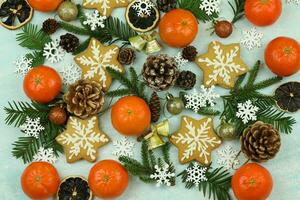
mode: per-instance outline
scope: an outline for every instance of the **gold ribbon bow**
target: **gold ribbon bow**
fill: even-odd
[[[132,47],[133,46],[136,50],[141,51],[145,51],[146,54],[150,54],[159,52],[162,49],[160,45],[157,41],[156,38],[158,37],[158,33],[155,31],[150,34],[142,34],[129,38],[129,41]]]
[[[164,137],[168,137],[169,135],[169,124],[168,120],[166,120],[154,126],[151,126],[151,132],[144,137],[144,139],[148,141],[148,149],[151,150],[159,147],[165,145],[165,143],[163,139],[162,140],[162,136]]]

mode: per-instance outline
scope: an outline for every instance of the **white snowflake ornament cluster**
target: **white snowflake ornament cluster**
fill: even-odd
[[[192,109],[193,111],[197,113],[202,107],[213,106],[216,104],[215,100],[221,97],[220,96],[220,95],[214,92],[215,86],[211,86],[210,88],[207,88],[203,85],[201,85],[201,91],[202,92],[198,93],[195,91],[194,90],[192,94],[189,94],[185,95],[186,103],[186,108]]]
[[[65,66],[60,73],[62,77],[63,81],[65,85],[69,85],[74,83],[81,78],[82,72],[82,70],[78,67],[73,64],[71,64],[66,66]]]
[[[65,55],[65,50],[59,45],[59,41],[57,40],[53,40],[53,41],[46,43],[44,48],[43,51],[43,56],[52,63],[56,63],[62,61]]]
[[[33,60],[31,59],[26,58],[25,56],[22,56],[18,58],[14,63],[16,67],[16,69],[15,73],[16,73],[22,76],[25,76],[29,71],[32,67],[32,64]]]
[[[151,15],[151,11],[155,5],[153,4],[151,0],[139,0],[135,1],[135,2],[132,7],[137,13],[139,17],[142,17],[146,15],[146,16],[150,16]]]
[[[189,61],[188,60],[183,58],[182,55],[182,53],[180,52],[175,56],[174,57],[174,58],[177,64],[178,68],[182,68],[186,66],[186,65]]]
[[[241,40],[241,44],[242,44],[249,50],[253,50],[255,48],[260,48],[262,46],[262,42],[261,41],[263,37],[263,33],[256,31],[258,30],[254,27],[249,30],[244,30],[243,33],[244,38]]]
[[[170,172],[170,168],[168,164],[164,164],[164,166],[162,167],[160,167],[157,165],[154,166],[155,169],[155,173],[151,174],[150,177],[152,179],[156,180],[157,182],[156,186],[159,187],[162,185],[171,186],[171,181],[170,183],[171,178],[175,177],[175,173]]]
[[[202,182],[208,181],[207,180],[206,174],[207,168],[205,167],[203,167],[198,164],[199,163],[194,162],[193,165],[194,166],[189,167],[186,169],[187,173],[187,177],[186,181],[189,182],[193,183],[197,186]]]
[[[238,103],[238,107],[237,105],[238,111],[236,112],[236,116],[241,119],[244,124],[246,124],[250,121],[255,121],[257,118],[256,113],[258,112],[259,108],[257,106],[253,105],[251,101],[249,100],[245,101],[247,102],[242,103]]]
[[[95,31],[97,27],[104,28],[105,26],[105,25],[104,21],[106,20],[106,16],[101,16],[98,10],[95,10],[94,13],[91,14],[89,13],[84,14],[86,15],[86,20],[82,23],[85,25],[89,25],[92,31]]]
[[[38,138],[41,131],[45,129],[44,128],[40,123],[40,118],[31,119],[31,118],[27,116],[26,119],[25,123],[20,126],[20,128],[27,136],[32,137]]]
[[[217,163],[221,166],[228,170],[233,168],[234,169],[241,163],[237,157],[239,151],[233,149],[233,147],[229,145],[226,145],[225,148],[217,151],[218,157]]]
[[[203,9],[207,15],[210,15],[214,13],[214,12],[219,13],[220,11],[220,0],[203,0],[200,5],[199,7],[202,11]]]
[[[37,154],[34,155],[33,160],[36,161],[40,161],[47,162],[53,164],[57,161],[57,157],[54,154],[54,152],[52,148],[45,149],[44,147],[40,147],[37,153]]]
[[[129,141],[126,137],[122,137],[121,139],[113,141],[113,145],[115,148],[115,149],[112,154],[119,157],[122,156],[134,157],[133,156],[133,150],[135,143]]]

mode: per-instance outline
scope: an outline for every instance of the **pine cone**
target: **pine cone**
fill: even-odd
[[[168,12],[173,9],[175,9],[177,4],[177,0],[157,0],[157,5],[159,10],[163,12]]]
[[[182,52],[182,57],[187,60],[191,62],[195,61],[195,59],[198,53],[196,48],[193,46],[188,46],[184,48]]]
[[[177,66],[177,64],[174,58],[167,56],[169,55],[160,54],[162,55],[149,56],[147,59],[146,63],[144,64],[142,72],[145,83],[150,87],[157,91],[161,91],[166,90],[170,87],[174,85],[179,74]]]
[[[278,151],[279,151],[281,144],[280,136],[278,132],[272,125],[268,124],[259,121],[245,129],[240,139],[241,143],[241,149],[244,154],[251,160],[257,162],[267,161],[268,160],[274,158]]]
[[[155,123],[156,122],[158,121],[160,117],[161,105],[159,98],[156,92],[153,92],[150,99],[149,105],[151,112],[151,121]]]
[[[67,105],[67,110],[75,115],[83,119],[85,119],[91,116],[98,114],[101,110],[104,103],[104,93],[103,93],[101,85],[95,81],[85,80],[84,81],[83,79],[78,81],[71,85],[70,86],[68,91],[64,96],[64,100]]]
[[[189,90],[193,88],[196,82],[196,76],[193,72],[189,71],[184,71],[180,72],[178,79],[177,77],[177,83],[176,81],[177,86],[185,90]]]
[[[129,48],[121,48],[121,49],[118,56],[118,60],[121,64],[125,65],[129,65],[134,62],[135,57],[135,53],[133,49]]]
[[[59,23],[54,19],[48,19],[43,22],[42,30],[46,33],[50,35],[51,34],[55,33],[59,27]]]
[[[60,46],[69,53],[70,52],[74,52],[77,48],[79,45],[79,40],[75,35],[68,33],[67,34],[60,36]]]

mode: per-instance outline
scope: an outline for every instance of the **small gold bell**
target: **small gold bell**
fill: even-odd
[[[141,35],[137,35],[137,36],[129,38],[129,41],[132,47],[134,47],[136,50],[141,51],[142,51],[147,43],[147,42]]]
[[[169,135],[169,124],[168,120],[164,120],[163,122],[159,123],[156,127],[157,133],[159,133],[159,135],[166,137],[170,136]]]
[[[165,143],[157,133],[154,133],[148,140],[148,149],[151,150],[159,147],[165,145]]]
[[[148,42],[146,46],[146,51],[145,49],[146,54],[149,54],[156,53],[160,51],[161,51],[162,48],[160,44],[154,39],[153,40]]]

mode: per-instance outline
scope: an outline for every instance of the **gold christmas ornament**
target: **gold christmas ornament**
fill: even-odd
[[[147,54],[151,54],[156,53],[161,51],[162,49],[161,45],[157,42],[158,33],[155,31],[150,34],[143,34],[139,35],[129,38],[129,41],[131,45],[132,46],[138,51],[143,51]]]
[[[169,124],[168,120],[162,121],[164,122],[159,123],[151,128],[152,129],[150,133],[145,136],[144,139],[148,141],[148,149],[151,150],[159,147],[165,145],[165,143],[162,137],[168,137],[169,135]]]

